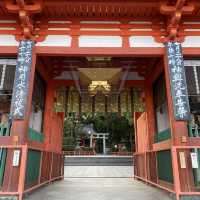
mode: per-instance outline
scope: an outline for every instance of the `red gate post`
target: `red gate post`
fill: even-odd
[[[181,190],[184,190],[189,191],[192,184],[192,173],[191,169],[187,167],[186,169],[182,170],[181,170],[179,166],[178,153],[175,149],[174,147],[178,146],[182,146],[186,145],[189,140],[188,132],[187,123],[186,121],[176,121],[174,117],[173,106],[172,96],[171,92],[170,77],[168,67],[168,58],[167,53],[166,51],[163,58],[164,62],[164,66],[165,76],[166,88],[167,98],[168,110],[169,118],[171,133],[172,146],[171,149],[173,173],[174,183],[174,187],[176,194],[176,199],[178,200],[180,199],[180,195]],[[185,151],[186,154],[189,153]]]
[[[32,62],[30,74],[29,79],[29,85],[28,89],[27,102],[25,110],[25,114],[24,119],[13,119],[10,134],[12,138],[12,145],[15,146],[22,145],[21,155],[20,159],[21,159],[19,168],[16,168],[12,166],[13,155],[14,149],[8,149],[8,153],[6,163],[5,170],[4,174],[5,174],[3,186],[4,189],[8,191],[18,190],[20,193],[19,199],[21,200],[24,190],[24,183],[25,179],[26,167],[27,153],[28,137],[29,119],[31,111],[33,87],[34,83],[35,68],[36,64],[36,55],[35,46],[33,46],[32,53]],[[16,178],[17,174],[19,174],[19,178]]]
[[[20,166],[19,181],[18,188],[19,196],[19,200],[22,200],[23,198],[23,193],[25,189],[25,185],[26,171],[26,167],[28,152],[28,147],[27,145],[23,145],[22,147],[21,160]]]

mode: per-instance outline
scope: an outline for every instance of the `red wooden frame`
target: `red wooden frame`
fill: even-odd
[[[72,56],[70,55],[77,56],[102,56],[102,51],[104,56],[129,56],[144,57],[144,56],[151,57],[149,56],[158,57],[162,57],[164,54],[164,48],[153,48],[155,49],[149,48],[78,48],[46,47],[35,47],[36,55],[49,56]],[[194,194],[200,195],[200,193],[195,192],[181,192],[179,188],[180,180],[178,180],[176,176],[177,176],[179,172],[177,169],[177,165],[178,161],[176,155],[175,157],[176,149],[180,147],[172,146],[173,153],[172,151],[173,161],[175,182],[175,191],[154,183],[148,180],[137,177],[135,178],[141,179],[154,185],[170,192],[176,193],[177,200],[179,200],[180,195],[196,195]],[[54,178],[49,180],[48,181],[32,187],[32,188],[23,191],[24,172],[25,168],[25,159],[22,163],[20,170],[21,174],[19,184],[19,192],[0,192],[0,195],[13,195],[18,194],[22,200],[23,193],[26,192],[30,192],[30,191],[39,187],[42,185],[54,180],[62,178],[64,176]],[[23,155],[27,148],[31,148],[35,149],[42,150],[44,147],[35,143],[28,143],[29,147],[27,146],[17,146],[13,145],[11,138],[3,138],[2,144],[11,144],[8,146],[5,145],[0,147],[15,148],[23,148]],[[17,51],[17,47],[6,47],[0,49],[0,55],[16,55]],[[183,48],[184,56],[199,56],[200,48]],[[171,141],[167,141],[158,145],[154,145],[154,149],[151,151],[157,151],[165,149],[168,149],[171,144]],[[193,148],[197,146],[193,146],[198,143],[192,139],[186,144],[191,146],[182,146],[179,148]],[[127,82],[127,85],[131,86],[136,83],[137,86],[144,86],[145,82],[141,81],[137,82]],[[62,84],[67,84],[65,85],[73,84],[68,82],[56,81],[54,86]],[[158,69],[158,74],[160,73]]]

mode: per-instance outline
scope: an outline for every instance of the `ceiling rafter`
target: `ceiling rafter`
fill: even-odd
[[[118,91],[117,94],[120,95],[120,94],[123,89],[125,85],[126,80],[128,76],[130,69],[130,67],[127,67],[124,71],[121,77],[121,78]]]
[[[80,81],[78,75],[77,74],[77,70],[72,67],[70,72],[73,80],[75,84],[76,88],[78,90],[80,97],[82,93],[81,90]]]
[[[183,21],[198,21],[200,16],[199,12],[200,4],[199,0],[139,0],[131,1],[111,0],[108,2],[105,0],[98,1],[92,0],[39,0],[4,0],[2,4],[0,0],[0,18],[2,19],[13,16],[13,19],[16,20],[16,14],[19,14],[19,21],[13,25],[15,29],[11,30],[8,25],[0,23],[0,34],[14,34],[19,41],[24,34],[26,39],[32,37],[36,42],[41,42],[49,35],[99,35],[97,34],[112,36],[119,35],[123,37],[138,36],[152,36],[158,42],[162,42],[169,38],[172,40],[177,37],[182,38],[189,35],[199,35],[200,33],[198,24],[191,24],[189,28],[185,27],[189,25],[181,23],[183,17]],[[81,21],[89,21],[115,21],[119,23],[107,24],[81,23]],[[57,19],[58,23],[48,23]],[[67,21],[70,23],[59,23],[59,21]],[[164,23],[167,17],[167,27]],[[151,23],[137,23],[139,22],[153,22]],[[191,29],[195,29],[195,31],[190,31]]]

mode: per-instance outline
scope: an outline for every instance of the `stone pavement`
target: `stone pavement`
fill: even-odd
[[[104,178],[102,177],[112,178],[116,177],[121,178],[126,178],[133,177],[133,166],[65,166],[65,177],[76,178],[90,177],[95,178],[93,177]]]
[[[137,181],[129,177],[132,176],[132,167],[127,168],[119,167],[89,167],[88,169],[84,167],[80,167],[75,169],[73,165],[73,170],[68,167],[65,167],[65,179],[60,181],[55,182],[42,188],[37,190],[33,193],[26,197],[26,200],[171,200],[169,194],[161,190],[147,185],[141,182]],[[111,176],[106,178],[105,176]],[[79,171],[81,169],[82,173]],[[116,178],[120,176],[121,178]],[[122,177],[127,177],[123,179]],[[117,175],[116,177],[113,175]]]
[[[55,182],[38,190],[29,196],[26,200],[171,200],[168,194],[163,191],[134,180],[130,178],[66,178],[62,181]]]

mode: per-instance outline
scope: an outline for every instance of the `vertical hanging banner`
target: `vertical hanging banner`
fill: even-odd
[[[188,96],[186,80],[185,73],[184,63],[183,59],[181,43],[175,42],[167,42],[165,45],[167,50],[168,62],[168,67],[170,79],[171,91],[173,103],[174,116],[175,120],[189,121],[190,119],[190,110]]]
[[[14,85],[13,90],[11,108],[11,114],[13,119],[24,119],[27,105],[28,92],[29,86],[29,78],[31,70],[32,62],[32,51],[34,44],[34,42],[30,40],[22,40],[19,45],[17,63],[15,75]]]

